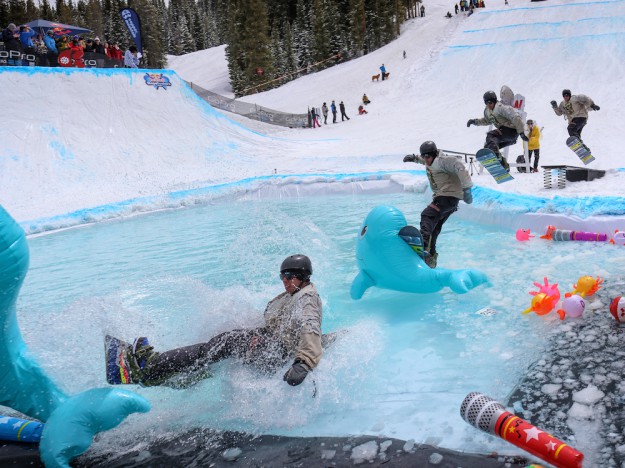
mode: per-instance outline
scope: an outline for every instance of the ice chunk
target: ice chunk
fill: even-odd
[[[378,445],[376,441],[370,441],[363,444],[357,446],[353,448],[350,458],[353,459],[355,464],[361,463],[365,461],[369,461],[374,460],[378,452]]]
[[[582,390],[573,393],[573,401],[579,403],[587,405],[592,405],[602,399],[606,395],[594,385],[590,385]]]
[[[594,419],[594,412],[591,407],[575,402],[571,407],[568,413],[569,417],[577,419]]]

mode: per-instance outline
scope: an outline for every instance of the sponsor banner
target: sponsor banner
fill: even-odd
[[[87,68],[123,68],[123,61],[110,59],[106,55],[93,53],[76,54],[70,48],[58,54],[43,54],[39,53],[29,54],[14,50],[9,51],[5,50],[0,50],[0,66],[31,66],[54,67],[60,66],[64,67]]]
[[[161,73],[145,73],[144,78],[146,85],[153,86],[157,91],[160,87],[167,91],[167,87],[173,85],[168,77]]]
[[[134,9],[130,8],[125,8],[120,10],[120,14],[136,46],[138,51],[141,55],[139,57],[143,56],[142,51],[142,44],[141,35],[140,20],[138,15]]]

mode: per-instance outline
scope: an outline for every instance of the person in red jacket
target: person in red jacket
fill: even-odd
[[[112,43],[110,49],[109,48],[110,57],[111,59],[116,60],[122,61],[123,60],[123,56],[122,52],[117,43]]]

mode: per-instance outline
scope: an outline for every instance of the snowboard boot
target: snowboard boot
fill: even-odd
[[[145,385],[144,378],[144,370],[149,363],[159,353],[153,352],[153,347],[149,345],[148,337],[139,337],[134,340],[132,345],[129,345],[125,351],[125,362],[132,383]]]
[[[437,261],[438,253],[434,253],[433,255],[427,255],[425,258],[425,262],[429,267],[433,269],[436,268],[437,264]]]

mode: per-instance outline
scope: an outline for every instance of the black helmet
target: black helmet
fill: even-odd
[[[282,263],[280,269],[280,274],[288,272],[291,273],[295,273],[300,280],[308,280],[311,274],[313,273],[312,266],[310,259],[306,256],[301,254],[294,254],[296,255],[291,255],[285,258]]]
[[[571,95],[571,93],[570,89],[565,89],[562,91],[562,95],[563,97],[567,95],[570,97]]]
[[[486,91],[488,92],[484,93],[483,98],[485,104],[488,104],[489,102],[496,103],[498,99],[496,93],[493,91]]]
[[[438,150],[436,144],[432,141],[426,141],[420,145],[420,155],[423,156],[430,155],[436,157],[438,152]]]

